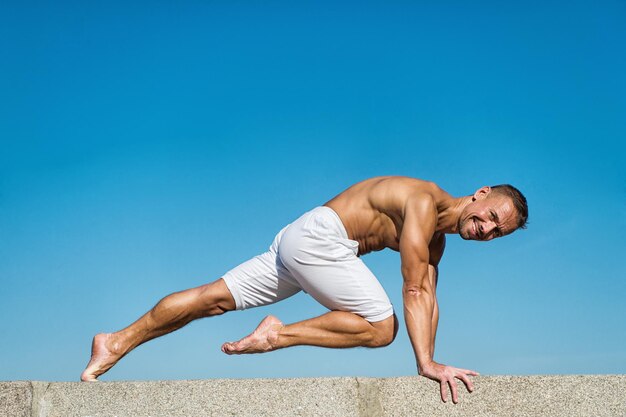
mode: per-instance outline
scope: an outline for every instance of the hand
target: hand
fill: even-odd
[[[441,398],[443,402],[446,402],[448,394],[447,391],[449,386],[452,393],[452,400],[454,404],[458,403],[458,396],[456,378],[460,379],[466,386],[467,390],[471,393],[474,389],[473,383],[468,376],[476,376],[480,374],[471,370],[467,370],[444,365],[432,361],[430,364],[420,368],[420,375],[439,382],[440,384]]]

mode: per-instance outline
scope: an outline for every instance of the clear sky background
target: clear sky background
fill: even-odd
[[[626,373],[626,168],[626,4],[622,1],[578,2],[215,2],[40,2],[8,1],[0,7],[0,380],[77,380],[88,360],[92,335],[120,329],[136,319],[166,294],[215,280],[232,267],[265,250],[281,227],[356,182],[375,175],[407,175],[434,181],[453,195],[469,195],[479,186],[510,182],[526,193],[530,209],[529,228],[494,242],[467,242],[449,235],[438,291],[441,314],[435,359],[486,374]],[[385,287],[403,323],[396,341],[387,348],[339,350],[298,347],[261,355],[231,357],[220,353],[220,343],[244,337],[270,312],[288,323],[324,313],[325,309],[303,293],[276,305],[198,321],[175,333],[139,347],[101,379],[106,380],[415,375],[416,368],[402,317],[399,254],[388,250],[363,257]]]

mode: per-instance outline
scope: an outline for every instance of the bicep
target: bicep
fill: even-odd
[[[403,276],[406,285],[418,287],[430,286],[428,275],[429,277],[430,254],[429,243],[434,233],[436,218],[436,212],[433,201],[409,201],[405,210],[405,215],[403,228],[399,243]]]

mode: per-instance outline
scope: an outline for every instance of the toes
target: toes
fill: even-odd
[[[225,353],[228,354],[232,354],[236,352],[236,344],[234,343],[224,343],[221,350]]]
[[[98,381],[95,376],[94,374],[86,373],[84,372],[81,376],[81,381],[86,382],[96,382]]]

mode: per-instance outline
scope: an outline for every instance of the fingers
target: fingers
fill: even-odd
[[[457,368],[457,371],[461,372],[467,375],[473,376],[477,376],[481,375],[477,372],[472,370],[461,369]]]
[[[464,374],[461,374],[456,377],[461,380],[462,380],[465,385],[469,393],[473,392],[474,388],[473,382]]]
[[[458,404],[458,393],[456,383],[453,378],[452,380],[442,379],[440,383],[441,398],[444,403],[447,402],[448,392],[448,387],[449,385],[452,395],[452,400],[454,404]]]
[[[458,393],[456,381],[453,378],[450,382],[449,380],[448,383],[450,386],[452,394],[452,400],[454,404],[457,404],[458,402]]]
[[[475,388],[470,376],[477,376],[480,374],[475,371],[457,368],[446,367],[445,371],[441,373],[435,378],[431,379],[438,379],[440,383],[440,388],[441,398],[443,402],[447,402],[448,393],[448,389],[450,390],[453,403],[457,404],[459,400],[458,388],[456,379],[461,380],[469,392],[473,392]]]
[[[447,402],[447,395],[448,397],[447,388],[447,381],[445,380],[441,380],[440,383],[440,388],[441,398],[444,403]]]

